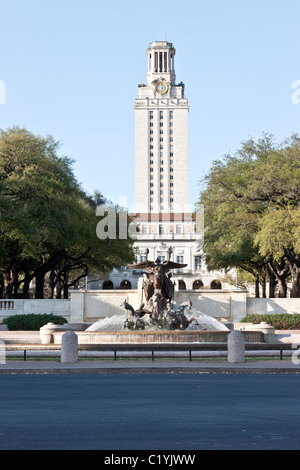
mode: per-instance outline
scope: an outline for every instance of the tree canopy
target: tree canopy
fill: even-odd
[[[202,182],[203,186],[200,196],[200,203],[204,205],[205,215],[205,228],[204,249],[208,269],[229,269],[237,266],[252,273],[257,282],[268,277],[270,284],[270,296],[274,297],[274,286],[278,283],[279,295],[285,298],[287,290],[287,279],[292,278],[291,296],[299,298],[300,255],[299,237],[300,229],[300,138],[295,134],[280,144],[276,144],[274,136],[265,133],[257,142],[252,139],[242,142],[241,147],[234,155],[228,154],[221,160],[214,161],[211,170]]]
[[[96,234],[96,228],[99,218],[96,214],[97,206],[106,202],[99,192],[91,196],[85,192],[75,178],[72,167],[73,162],[69,157],[58,157],[59,144],[50,136],[43,137],[35,135],[24,128],[15,127],[0,131],[0,264],[2,294],[9,298],[16,294],[22,285],[24,298],[28,296],[30,281],[35,280],[35,294],[37,298],[44,298],[45,275],[49,276],[52,293],[56,287],[59,297],[62,291],[67,298],[69,286],[75,286],[79,279],[87,275],[89,269],[106,272],[133,260],[132,241],[128,238],[124,240],[99,240]]]

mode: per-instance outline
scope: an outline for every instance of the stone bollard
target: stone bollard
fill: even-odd
[[[78,362],[78,336],[71,330],[68,331],[62,335],[61,352],[61,363],[74,363]]]
[[[49,344],[54,341],[53,340],[52,333],[57,329],[57,325],[51,322],[49,322],[49,323],[40,328],[40,336],[42,344]]]
[[[228,362],[231,363],[244,363],[245,361],[245,342],[244,335],[241,331],[233,330],[228,336]]]
[[[266,322],[261,322],[260,325],[259,325],[264,336],[264,340],[266,343],[270,343],[274,342],[275,338],[275,328]]]

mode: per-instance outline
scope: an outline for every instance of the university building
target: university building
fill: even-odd
[[[154,261],[159,258],[162,262],[167,259],[169,247],[172,249],[171,260],[188,266],[171,273],[176,289],[221,289],[220,273],[208,272],[203,261],[201,241],[203,235],[199,229],[199,220],[201,226],[201,214],[195,214],[189,200],[188,128],[189,103],[185,93],[185,84],[176,82],[175,63],[176,51],[172,44],[166,41],[157,41],[150,44],[147,50],[147,82],[138,84],[138,94],[134,104],[135,122],[135,212],[140,231],[134,244],[137,264],[145,260],[146,250],[149,249],[148,259]],[[138,279],[143,275],[141,270],[129,270],[125,267],[120,270],[114,270],[107,279],[101,282],[98,288],[105,289],[137,289]]]

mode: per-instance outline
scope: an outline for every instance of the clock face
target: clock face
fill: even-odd
[[[155,88],[156,92],[160,94],[165,94],[168,90],[168,86],[164,81],[160,81],[156,84]]]

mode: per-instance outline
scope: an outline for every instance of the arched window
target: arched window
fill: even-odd
[[[192,285],[193,290],[198,290],[204,287],[204,285],[202,281],[200,280],[195,280],[193,283],[193,287]]]
[[[131,282],[127,280],[123,280],[120,285],[120,289],[131,289],[132,285],[131,287]]]
[[[102,289],[105,290],[112,290],[114,289],[114,285],[112,281],[111,280],[107,280],[103,282]]]
[[[218,290],[218,289],[222,289],[222,285],[220,281],[219,280],[215,280],[211,282],[211,289]]]
[[[183,280],[179,280],[178,282],[178,286],[179,290],[186,290],[186,284]]]

